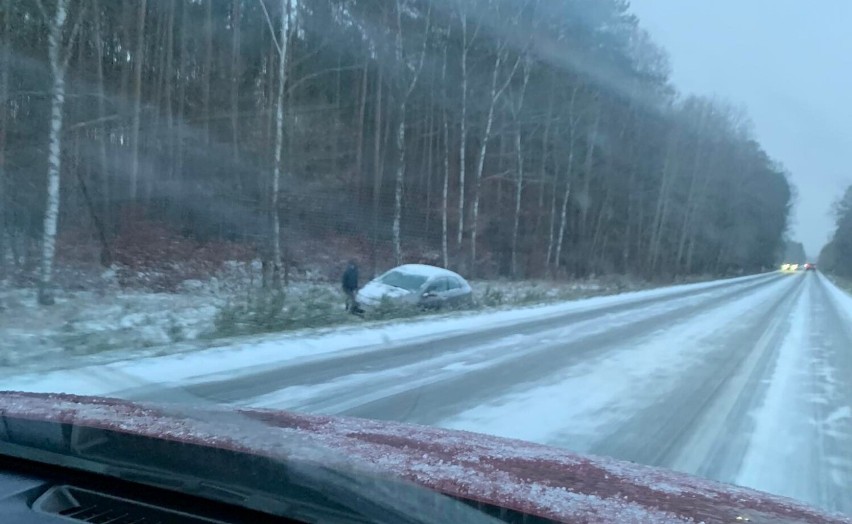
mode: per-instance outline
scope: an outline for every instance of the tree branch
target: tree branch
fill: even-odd
[[[66,70],[72,54],[71,50],[79,32],[83,16],[87,9],[85,4],[78,12],[78,14],[73,26],[72,25],[72,30],[65,48],[65,54],[64,58],[61,58],[61,68],[64,72]]]
[[[356,66],[350,66],[335,68],[328,69],[307,75],[302,77],[296,82],[291,83],[288,87],[287,90],[288,93],[292,92],[296,87],[305,82],[312,79],[326,74],[343,71],[356,70],[360,70],[363,66],[360,65]]]
[[[425,31],[424,32],[424,37],[418,64],[414,76],[411,81],[405,96],[406,100],[411,95],[417,83],[424,64],[431,24],[431,20],[432,2],[429,2],[428,7]]]
[[[282,48],[277,39],[275,35],[275,30],[272,21],[265,4],[264,0],[258,0],[263,12],[270,31],[270,34],[276,49],[280,56],[283,52]]]

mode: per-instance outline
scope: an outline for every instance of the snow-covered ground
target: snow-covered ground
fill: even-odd
[[[252,282],[236,263],[224,275],[204,281],[185,280],[175,293],[156,293],[144,290],[122,289],[115,283],[115,271],[105,271],[96,290],[58,290],[54,307],[37,306],[35,289],[0,287],[0,369],[51,363],[56,366],[74,365],[92,355],[114,360],[134,355],[164,354],[188,351],[221,344],[217,339],[224,335],[242,334],[246,331],[216,325],[217,315],[248,303],[257,296],[257,281]],[[479,308],[489,308],[550,302],[619,292],[642,287],[638,282],[622,279],[567,282],[537,281],[474,281],[472,285]],[[290,283],[286,290],[284,308],[305,308],[306,298],[316,310],[307,325],[359,324],[364,321],[344,314],[342,296],[336,284],[320,280],[303,280]],[[268,327],[268,331],[299,329],[301,311],[293,311],[293,322]]]
[[[255,370],[305,358],[322,357],[329,353],[366,351],[397,344],[438,341],[446,337],[534,319],[557,317],[570,312],[585,311],[719,287],[719,282],[703,282],[550,304],[482,311],[458,311],[402,321],[369,322],[366,326],[358,324],[321,329],[296,330],[290,333],[228,338],[196,345],[175,343],[173,348],[154,347],[146,350],[143,344],[101,354],[89,354],[77,359],[66,358],[61,348],[55,348],[54,362],[27,358],[28,365],[21,363],[0,368],[0,376],[15,377],[14,381],[4,380],[4,388],[32,391],[69,391],[88,394],[104,394],[137,384],[197,381],[210,380],[221,374],[232,378]],[[92,304],[94,312],[77,311],[87,304],[82,301],[58,299],[59,308],[69,303],[68,313],[92,320],[94,326],[114,329],[116,319],[107,317],[112,312],[129,327],[118,329],[129,336],[134,332],[128,319],[148,315],[181,315],[180,301],[187,303],[187,317],[207,327],[215,311],[198,312],[203,308],[211,308],[212,297],[202,306],[203,295],[142,295],[151,302],[146,313],[139,311],[127,312],[121,308]],[[146,302],[132,294],[121,294],[138,308]],[[9,349],[11,355],[32,349],[22,343]],[[510,283],[506,296],[523,289],[516,283]],[[725,284],[748,281],[759,277],[752,276],[728,280]],[[589,284],[569,284],[564,289],[587,289]],[[109,384],[91,378],[93,374],[103,374]],[[147,328],[157,333],[166,328],[157,324]],[[19,330],[23,337],[31,326],[23,325]],[[22,370],[34,371],[33,375],[21,375]],[[32,324],[37,326],[42,318],[36,316]],[[483,284],[500,290],[500,284]],[[532,289],[544,288],[541,283],[537,283]],[[30,307],[38,313],[44,308]],[[74,376],[80,376],[79,382],[72,381]],[[44,373],[56,367],[55,373]],[[37,381],[31,384],[26,381],[33,378]],[[176,308],[169,311],[173,301]],[[8,340],[15,340],[13,332]]]
[[[31,391],[59,391],[120,396],[125,398],[265,407],[403,421],[489,433],[670,468],[772,492],[852,515],[852,461],[847,453],[852,444],[852,298],[821,275],[776,273],[510,309],[458,312],[421,318],[231,339],[209,349],[101,363],[91,359],[85,367],[1,376],[4,388]]]

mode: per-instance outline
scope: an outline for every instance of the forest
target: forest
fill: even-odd
[[[823,247],[818,260],[820,269],[847,280],[852,278],[852,185],[845,190],[843,195],[835,202],[834,211],[836,227],[830,241]]]
[[[578,278],[591,275],[628,274],[650,279],[704,274],[723,275],[757,271],[774,266],[783,249],[792,193],[784,168],[767,155],[755,138],[747,114],[724,101],[681,94],[672,86],[666,53],[654,43],[623,0],[0,0],[0,277],[38,284],[40,303],[49,304],[57,270],[68,265],[158,267],[233,253],[261,260],[264,286],[282,287],[296,274],[329,259],[357,258],[368,274],[406,261],[446,266],[472,278]]]

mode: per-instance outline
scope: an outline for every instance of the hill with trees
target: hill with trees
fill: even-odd
[[[783,168],[765,153],[742,112],[719,100],[679,95],[670,84],[666,54],[650,40],[625,0],[137,0],[44,0],[33,2],[0,1],[0,276],[39,280],[42,302],[49,303],[56,271],[70,264],[170,269],[180,261],[216,260],[231,252],[262,259],[265,285],[282,286],[293,272],[358,256],[369,271],[406,261],[431,262],[474,277],[577,277],[615,273],[652,278],[756,271],[772,266],[782,248],[792,193]]]

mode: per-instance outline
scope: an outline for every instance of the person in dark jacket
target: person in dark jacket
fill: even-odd
[[[359,276],[358,267],[356,262],[354,259],[349,261],[345,270],[342,276],[342,288],[346,296],[346,310],[353,313],[357,313],[360,311],[356,299],[356,293],[359,287]]]

